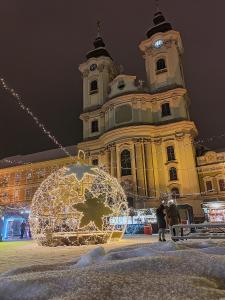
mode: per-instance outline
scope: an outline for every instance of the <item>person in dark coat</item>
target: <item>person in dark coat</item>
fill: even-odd
[[[165,218],[166,214],[164,212],[165,207],[164,206],[162,203],[157,209],[156,212],[156,214],[158,226],[159,241],[166,241],[165,237],[166,223]]]
[[[172,226],[175,225],[180,224],[181,222],[181,220],[179,212],[177,207],[175,203],[171,201],[169,204],[169,208],[168,206],[166,214],[167,216],[167,221],[170,228],[171,234],[172,235],[178,235],[178,230],[174,229],[172,231]]]
[[[20,226],[20,231],[21,233],[20,238],[23,239],[26,227],[26,225],[25,221],[23,221]]]

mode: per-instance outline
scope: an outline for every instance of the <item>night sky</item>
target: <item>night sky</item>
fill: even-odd
[[[151,26],[155,7],[154,0],[116,0],[112,1],[100,0],[4,0],[0,0],[0,73],[15,90],[20,94],[23,100],[64,146],[75,144],[82,140],[82,124],[79,118],[82,108],[82,81],[78,68],[79,64],[85,61],[85,54],[93,48],[93,41],[96,35],[96,20],[100,19],[102,23],[102,34],[108,50],[116,62],[124,66],[124,73],[136,75],[140,78],[145,80],[144,61],[138,47],[139,42],[145,39],[145,32]],[[173,28],[181,32],[185,51],[183,59],[186,82],[191,98],[191,116],[199,130],[200,137],[206,137],[217,136],[225,133],[224,103],[225,99],[225,55],[224,22],[225,0],[212,1],[208,0],[161,0],[160,7],[166,18],[172,24]],[[0,157],[37,152],[56,147],[40,130],[28,116],[18,106],[13,98],[1,90],[0,95],[1,106],[0,111],[0,128],[1,138]],[[225,138],[216,138],[207,146],[219,148],[225,147]]]

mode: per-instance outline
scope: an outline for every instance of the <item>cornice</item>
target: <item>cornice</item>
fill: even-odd
[[[112,108],[116,105],[124,103],[124,104],[130,102],[134,103],[141,102],[142,104],[147,102],[149,103],[156,104],[157,102],[164,101],[169,98],[174,98],[176,102],[178,97],[187,94],[187,90],[184,88],[175,88],[177,89],[169,90],[167,91],[154,94],[146,93],[128,94],[120,96],[118,96],[107,101],[100,107],[97,107],[96,110],[89,111],[81,113],[80,118],[82,120],[86,117],[92,115],[103,113]]]
[[[149,139],[155,140],[174,135],[176,139],[179,139],[182,134],[182,138],[188,134],[189,135],[196,136],[198,132],[194,122],[190,121],[181,121],[175,123],[163,125],[156,126],[152,125],[147,125],[131,126],[120,128],[114,129],[104,133],[96,139],[82,142],[78,144],[78,149],[88,149],[94,147],[98,147],[100,148],[109,144],[120,140],[125,138],[128,139],[140,138]]]

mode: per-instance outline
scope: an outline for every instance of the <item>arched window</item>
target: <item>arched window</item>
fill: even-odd
[[[175,167],[171,167],[169,171],[170,182],[171,181],[177,180],[177,171]]]
[[[163,103],[161,106],[161,116],[163,117],[171,115],[170,106],[170,104],[168,103]]]
[[[225,183],[224,179],[219,179],[219,183],[220,191],[225,191]]]
[[[164,59],[162,58],[158,60],[157,59],[156,66],[156,70],[158,71],[166,69],[166,64]]]
[[[91,80],[90,87],[90,93],[92,93],[92,94],[97,92],[98,88],[98,84],[97,80],[93,80],[92,82]]]
[[[124,176],[131,175],[131,159],[130,152],[127,150],[123,150],[121,153],[121,176]]]
[[[208,192],[212,192],[213,190],[213,185],[211,180],[208,180],[205,182],[206,186],[206,191]]]
[[[174,147],[172,146],[168,146],[167,149],[167,157],[168,161],[172,161],[175,160],[175,154]]]
[[[91,131],[92,133],[97,132],[99,131],[98,124],[98,120],[95,120],[91,122]]]
[[[175,199],[179,198],[180,197],[180,193],[178,188],[175,187],[171,189],[172,198]]]

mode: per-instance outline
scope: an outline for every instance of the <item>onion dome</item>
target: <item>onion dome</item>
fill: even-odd
[[[100,57],[103,56],[108,57],[112,58],[111,57],[108,51],[106,50],[104,41],[103,40],[100,34],[100,23],[98,20],[97,24],[98,28],[97,36],[93,43],[94,47],[94,49],[90,51],[86,54],[86,57],[87,59]]]
[[[170,23],[166,22],[165,18],[162,13],[162,12],[159,11],[155,13],[154,17],[153,22],[155,26],[151,28],[147,31],[146,36],[149,38],[155,34],[161,32],[166,32],[173,29]]]

